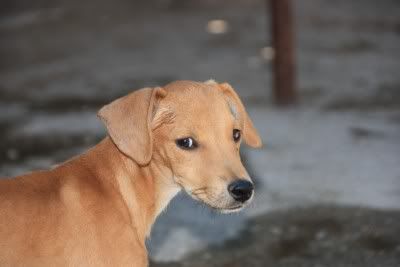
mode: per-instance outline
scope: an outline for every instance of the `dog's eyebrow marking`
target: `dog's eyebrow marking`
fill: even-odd
[[[227,100],[228,106],[232,114],[235,119],[238,119],[238,113],[236,105],[230,100]]]
[[[227,99],[227,102],[230,110],[233,116],[237,121],[238,118],[238,111],[236,105],[229,99]],[[208,85],[218,85],[218,84],[214,79],[210,79],[204,82],[204,83]]]

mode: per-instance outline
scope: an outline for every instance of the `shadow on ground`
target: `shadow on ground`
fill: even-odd
[[[400,211],[380,211],[366,208],[350,207],[314,206],[316,207],[289,209],[291,210],[273,212],[255,218],[250,221],[248,226],[237,238],[227,241],[223,245],[210,247],[200,252],[191,255],[178,263],[152,263],[150,267],[181,267],[185,266],[198,267],[202,266],[219,267],[254,266],[297,267],[324,266],[328,267],[355,266],[379,266],[392,267],[400,265]]]

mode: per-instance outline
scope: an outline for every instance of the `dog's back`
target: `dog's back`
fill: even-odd
[[[129,226],[130,222],[126,214],[124,205],[118,201],[112,190],[104,190],[103,186],[87,168],[82,168],[82,158],[77,158],[52,170],[46,171],[39,171],[10,179],[0,179],[0,266],[64,266],[68,265],[85,266],[110,266],[119,262],[129,264],[136,263],[137,259],[128,259],[132,254],[128,250],[134,250],[137,245],[137,238]],[[137,266],[146,266],[145,262]],[[114,247],[118,243],[118,250]]]
[[[0,266],[18,266],[22,257],[30,257],[38,259],[42,255],[36,254],[38,250],[43,251],[42,246],[51,246],[47,243],[58,243],[53,239],[58,236],[57,229],[53,225],[58,225],[62,215],[61,203],[57,188],[58,179],[48,179],[51,175],[51,171],[37,172],[9,179],[4,179],[0,180],[0,215],[1,219],[0,224]],[[46,249],[44,253],[54,253]],[[52,235],[54,238],[47,238]]]

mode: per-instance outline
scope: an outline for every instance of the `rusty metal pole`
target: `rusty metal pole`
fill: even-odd
[[[296,103],[297,99],[295,67],[295,60],[293,22],[292,5],[291,0],[267,0],[269,3],[270,11],[272,19],[272,43],[275,53],[273,61],[274,89],[274,97],[277,104],[282,105],[288,105]]]

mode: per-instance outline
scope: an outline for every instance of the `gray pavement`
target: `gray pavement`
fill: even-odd
[[[226,241],[223,245],[215,246],[193,254],[178,262],[171,262],[167,264],[151,264],[151,267],[201,267],[205,266],[214,267],[228,266],[233,267],[245,266],[260,267],[268,266],[285,267],[355,267],[359,266],[370,267],[398,267],[400,260],[400,211],[380,211],[366,208],[333,206],[309,206],[311,207],[276,211],[253,219],[248,222],[245,229],[239,233],[237,237]]]

